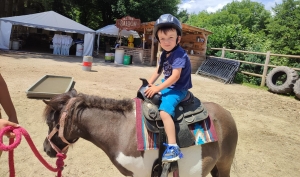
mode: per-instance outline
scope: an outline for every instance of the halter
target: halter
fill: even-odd
[[[74,139],[71,144],[68,140],[65,139],[64,135],[64,131],[65,119],[67,118],[69,111],[69,110],[73,105],[75,103],[76,97],[72,97],[68,102],[59,121],[60,122],[56,124],[52,131],[48,134],[47,138],[51,146],[57,153],[61,153],[66,154],[70,145],[74,144],[79,138]],[[62,141],[67,144],[62,150],[55,145],[51,140],[51,139],[58,131],[58,137],[61,138]]]

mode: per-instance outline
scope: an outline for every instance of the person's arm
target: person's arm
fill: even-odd
[[[7,85],[1,74],[0,75],[0,103],[8,117],[10,122],[18,123],[18,121],[16,111],[13,104],[8,90]]]
[[[147,90],[146,88],[145,95],[149,98],[150,98],[156,93],[157,93],[162,90],[168,87],[177,82],[177,81],[180,77],[181,72],[182,68],[177,68],[172,70],[172,74],[169,78],[159,85],[158,86],[152,85]]]

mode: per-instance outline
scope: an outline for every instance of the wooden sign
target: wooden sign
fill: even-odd
[[[116,21],[116,25],[119,29],[124,30],[122,29],[130,30],[134,30],[135,28],[139,28],[141,24],[140,19],[135,19],[134,17],[126,16],[121,19],[117,19]]]

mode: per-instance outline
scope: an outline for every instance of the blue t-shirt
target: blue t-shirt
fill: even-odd
[[[164,79],[167,80],[172,74],[173,69],[182,68],[181,72],[180,77],[177,81],[177,82],[170,86],[169,88],[176,90],[187,90],[191,88],[192,88],[191,75],[191,65],[190,60],[186,52],[179,46],[177,49],[170,53],[170,55],[168,56],[163,64],[163,69]]]

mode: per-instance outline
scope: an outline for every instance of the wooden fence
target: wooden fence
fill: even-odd
[[[269,51],[265,53],[260,52],[256,52],[239,50],[227,49],[225,47],[221,48],[210,48],[210,50],[218,50],[222,51],[222,53],[221,57],[213,57],[218,58],[230,60],[234,60],[235,59],[231,59],[225,58],[225,51],[241,53],[254,54],[261,55],[265,55],[266,57],[265,62],[264,64],[251,62],[246,61],[236,60],[234,61],[240,61],[238,62],[249,64],[256,65],[264,67],[262,76],[261,74],[259,74],[243,71],[240,71],[241,73],[262,78],[261,81],[261,85],[259,86],[265,86],[265,82],[267,74],[268,68],[271,67],[275,68],[277,66],[269,64],[271,55],[272,56],[286,57],[291,58],[299,58],[300,60],[300,56],[298,55],[289,55],[273,54]],[[294,70],[299,71],[300,71],[300,68],[293,68]]]

